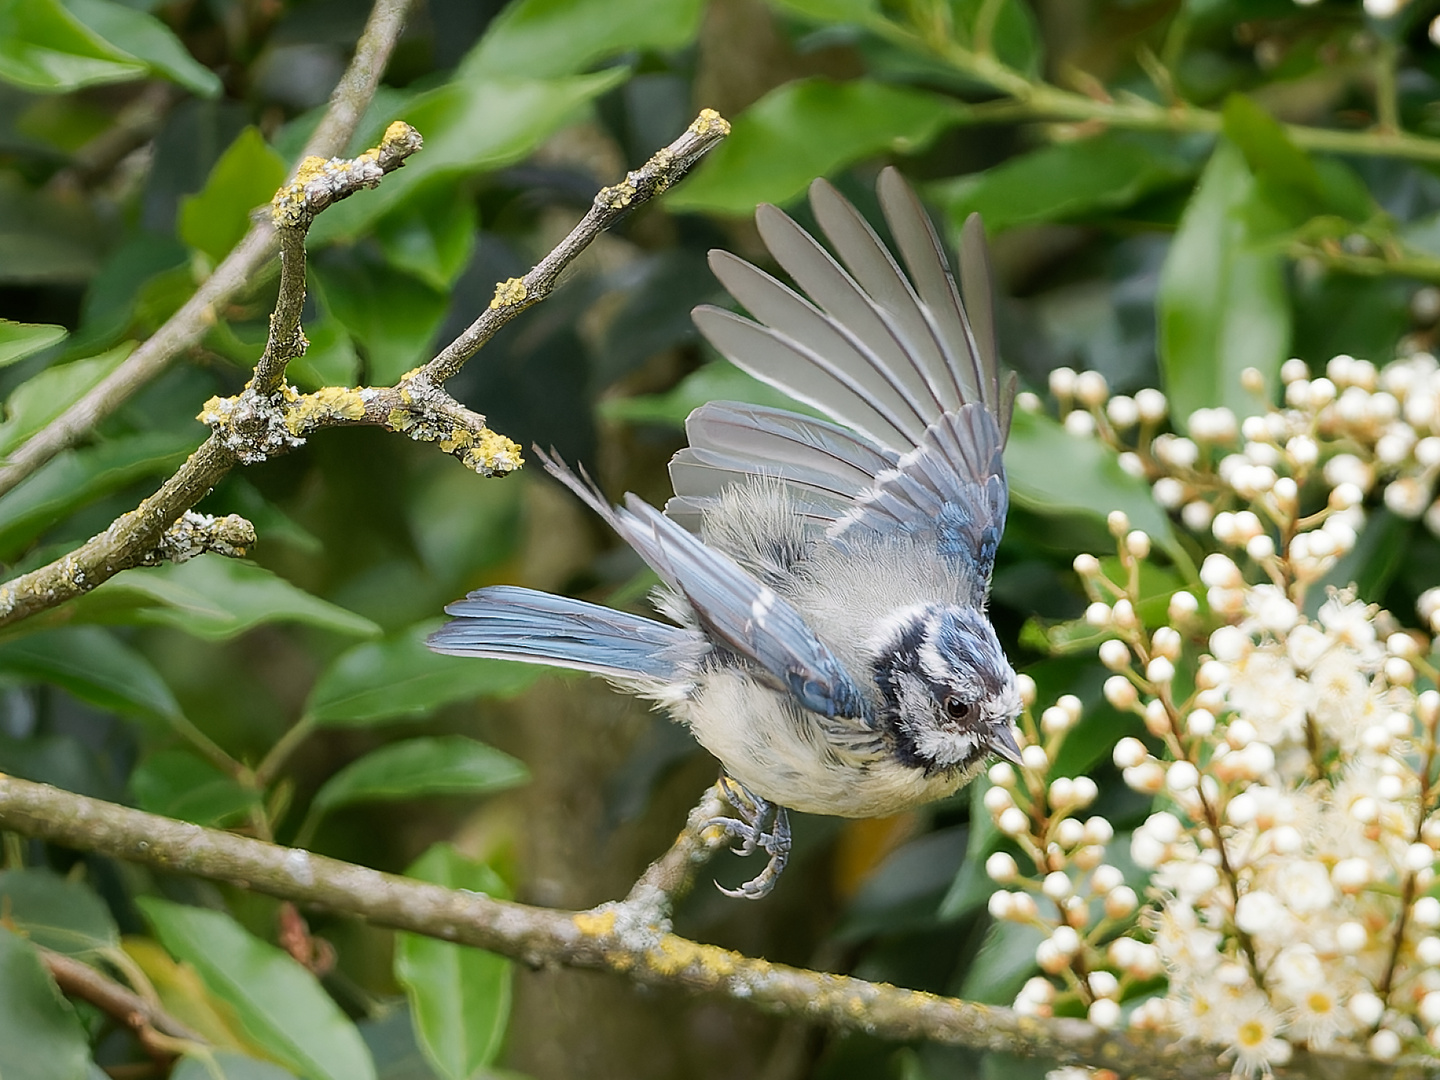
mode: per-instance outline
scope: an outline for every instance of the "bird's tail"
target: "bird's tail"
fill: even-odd
[[[695,651],[697,643],[693,632],[598,605],[520,587],[496,586],[480,589],[444,609],[455,618],[429,637],[428,647],[440,653],[529,662],[586,671],[621,680],[670,680],[677,672],[677,665]]]

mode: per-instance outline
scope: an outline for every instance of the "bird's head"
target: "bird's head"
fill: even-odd
[[[894,739],[895,754],[906,764],[930,772],[972,772],[992,753],[1018,765],[1020,754],[1012,723],[1023,707],[1015,675],[984,613],[966,607],[934,604],[905,609],[890,617],[870,641],[869,648],[875,679],[883,698],[880,721]]]

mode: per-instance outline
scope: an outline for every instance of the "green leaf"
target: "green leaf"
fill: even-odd
[[[1182,428],[1194,409],[1225,404],[1241,417],[1257,413],[1270,395],[1255,395],[1241,388],[1240,372],[1253,366],[1265,376],[1267,389],[1277,385],[1279,367],[1288,355],[1291,317],[1280,256],[1257,248],[1252,220],[1264,206],[1242,154],[1232,143],[1222,141],[1217,147],[1180,222],[1162,270],[1157,304],[1160,329],[1160,360],[1174,424]]]
[[[93,206],[83,200],[68,198],[46,188],[32,189],[13,168],[0,174],[0,283],[84,285],[98,270],[111,229],[97,217]],[[3,33],[0,33],[0,54],[4,50]]]
[[[99,708],[135,717],[167,720],[181,715],[180,707],[166,683],[146,658],[106,630],[91,626],[71,626],[32,634],[0,644],[0,671],[23,680],[48,682]]]
[[[519,692],[541,675],[541,669],[532,665],[436,654],[425,647],[425,638],[440,625],[439,620],[422,623],[384,640],[360,644],[337,657],[316,681],[306,707],[306,716],[322,726],[364,726],[394,719],[419,717],[447,703],[479,696],[508,696]]]
[[[120,946],[119,930],[104,901],[89,887],[45,869],[0,871],[0,924],[25,936],[36,945],[77,958],[88,958]]]
[[[0,0],[0,79],[36,92],[61,93],[98,83],[128,81],[144,77],[146,66],[108,43],[65,9],[57,0]]]
[[[909,153],[923,148],[943,129],[962,120],[962,108],[954,100],[929,92],[861,79],[843,83],[814,78],[784,84],[735,117],[731,134],[686,181],[665,196],[667,207],[675,211],[705,211],[748,215],[759,202],[787,203],[803,192],[813,177],[827,175],[851,163],[881,152]]]
[[[286,177],[286,164],[267,143],[257,128],[246,127],[216,162],[200,192],[183,198],[180,203],[178,226],[179,235],[187,244],[202,251],[216,264],[222,259],[249,230],[251,211],[269,202]]]
[[[990,47],[1000,62],[1035,79],[1041,72],[1041,42],[1039,28],[1030,6],[1018,0],[1000,0],[997,10],[994,0],[949,0],[957,27],[964,39],[972,43],[976,42],[979,19],[986,8],[991,9],[992,25]]]
[[[368,140],[373,143],[392,119],[404,119],[424,135],[425,149],[407,161],[405,168],[388,175],[380,187],[330,207],[313,225],[307,238],[312,247],[338,239],[352,238],[368,230],[377,219],[409,201],[415,191],[441,178],[453,179],[499,168],[522,159],[562,125],[578,117],[583,106],[622,81],[629,72],[619,69],[599,74],[546,80],[518,79],[502,80],[474,79],[451,82],[410,99],[369,130]]]
[[[83,449],[63,451],[26,479],[0,501],[0,557],[12,562],[39,535],[65,519],[75,510],[149,475],[169,475],[199,443],[199,434],[156,431],[107,440]]]
[[[64,339],[69,332],[62,326],[16,322],[8,319],[0,319],[0,366],[6,366],[44,349]]]
[[[136,901],[160,941],[173,956],[193,966],[210,991],[229,1005],[246,1035],[283,1065],[307,1080],[375,1080],[374,1066],[356,1029],[310,973],[285,952],[252,936],[223,912],[181,905],[152,897],[140,897]]]
[[[133,351],[134,343],[126,343],[99,355],[48,368],[24,382],[12,392],[6,402],[6,419],[0,425],[0,456],[9,455],[23,442],[53,420],[114,370]]]
[[[1046,416],[1017,409],[1014,415],[1009,442],[1004,455],[1012,499],[1019,505],[1044,514],[1073,513],[1104,520],[1112,510],[1125,510],[1134,528],[1146,531],[1156,542],[1174,548],[1174,539],[1168,517],[1155,501],[1148,484],[1121,469],[1116,453],[1095,439],[1070,435],[1059,423]]]
[[[88,1040],[81,1022],[45,970],[33,946],[0,925],[0,1045],[0,1075],[6,1080],[86,1080],[90,1059]]]
[[[879,7],[878,0],[769,0],[771,6],[813,21],[822,22],[866,24],[878,14]]]
[[[710,401],[723,400],[785,408],[809,415],[824,415],[797,402],[781,391],[759,381],[727,361],[717,360],[700,367],[667,392],[660,394],[607,398],[600,403],[599,412],[606,420],[635,423],[661,423],[682,427],[687,416],[696,408]]]
[[[530,78],[567,75],[580,72],[599,60],[632,50],[674,50],[689,44],[696,35],[703,6],[702,0],[520,0],[507,6],[490,25],[480,43],[464,60],[459,71],[462,78],[508,76]]]
[[[986,1004],[1010,1004],[1026,980],[1038,970],[1034,957],[1036,948],[1046,935],[1037,927],[1009,922],[994,922],[991,926],[983,945],[966,970],[959,996],[965,1000]]]
[[[229,1051],[218,1051],[205,1057],[195,1056],[183,1057],[169,1075],[169,1080],[293,1080],[295,1074],[274,1064]]]
[[[225,640],[265,623],[296,622],[347,635],[370,636],[380,633],[377,625],[366,618],[299,589],[272,572],[247,561],[207,553],[187,562],[123,571],[74,604],[76,612],[97,621],[117,621],[172,626],[204,639]]]
[[[293,359],[287,368],[288,375],[301,389],[314,390],[328,386],[354,386],[360,379],[360,359],[351,338],[337,318],[327,311],[321,318],[305,323],[304,330],[309,344],[303,356]]]
[[[212,827],[222,827],[244,818],[260,801],[259,793],[240,784],[231,776],[191,751],[177,748],[161,750],[150,754],[139,763],[129,777],[128,786],[137,806],[148,812]]]
[[[391,384],[430,355],[430,343],[442,323],[449,303],[449,296],[414,277],[353,249],[345,252],[327,253],[312,263],[315,281],[330,312],[367,352],[367,380],[376,385]]]
[[[470,1080],[496,1059],[510,1014],[512,974],[510,961],[491,953],[409,933],[396,934],[395,977],[404,987],[410,1002],[417,1036],[427,1060],[444,1080]],[[509,894],[502,881],[488,866],[465,859],[447,844],[435,844],[408,869],[407,875],[452,889],[462,889],[502,898]]]
[[[107,0],[61,0],[69,12],[92,31],[111,45],[129,55],[146,63],[152,71],[201,96],[211,98],[218,97],[223,88],[218,76],[193,58],[168,26],[155,17],[133,7]]]
[[[481,742],[458,735],[407,739],[373,751],[337,772],[322,787],[313,800],[317,809],[327,811],[358,802],[409,798],[431,795],[478,795],[510,788],[525,782],[530,775],[522,762]]]
[[[463,196],[457,198],[451,184],[435,183],[418,190],[413,197],[377,222],[374,235],[390,265],[408,273],[435,289],[446,292],[469,261],[476,241],[477,215],[473,200]]]
[[[931,185],[928,191],[958,229],[972,211],[981,213],[986,227],[992,234],[1015,226],[1064,220],[1127,207],[1146,195],[1188,179],[1197,171],[1192,155],[1183,153],[1176,139],[1105,133],[1085,139],[1048,145],[980,173]]]

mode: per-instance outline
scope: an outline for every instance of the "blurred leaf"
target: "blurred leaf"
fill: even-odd
[[[415,1022],[415,1030],[427,1060],[445,1080],[469,1080],[496,1060],[509,1017],[511,997],[511,962],[495,954],[409,933],[396,934],[395,975],[408,994]],[[509,895],[502,880],[488,866],[465,859],[447,844],[435,844],[407,870],[407,875],[452,889],[463,889],[503,899]]]
[[[45,970],[35,948],[20,937],[0,925],[0,1015],[0,1075],[7,1080],[85,1080],[90,1059],[88,1040],[81,1022]]]
[[[372,621],[297,588],[272,572],[247,561],[206,554],[184,563],[134,569],[120,573],[74,604],[76,613],[95,620],[167,625],[205,639],[225,640],[267,622],[296,622],[347,635],[371,636],[380,632]]]
[[[324,784],[313,800],[317,809],[327,811],[356,802],[410,798],[431,795],[478,795],[518,786],[530,777],[522,762],[481,742],[457,735],[411,738],[375,750],[340,770]]]
[[[360,380],[360,360],[351,338],[337,318],[327,312],[322,317],[305,323],[304,330],[309,344],[303,356],[293,359],[287,367],[288,376],[302,389],[313,390],[328,386],[354,387]]]
[[[573,74],[606,57],[637,50],[675,50],[690,44],[698,29],[704,0],[519,0],[506,6],[490,25],[478,46],[466,58],[458,72],[462,78],[509,76],[531,78]]]
[[[1038,970],[1034,957],[1036,948],[1047,935],[1037,927],[1009,922],[993,922],[981,948],[965,972],[959,995],[965,1000],[984,1004],[1009,1005],[1027,979]]]
[[[1104,520],[1111,510],[1125,510],[1134,529],[1142,529],[1173,554],[1177,550],[1168,517],[1155,502],[1148,483],[1123,471],[1114,452],[1095,439],[1072,436],[1059,423],[1043,415],[1016,410],[1004,459],[1013,501],[1036,512],[1048,514],[1076,513]]]
[[[71,626],[35,633],[0,644],[0,671],[25,680],[52,683],[96,707],[132,716],[165,720],[180,715],[180,707],[163,679],[145,657],[109,632],[94,626]]]
[[[97,271],[104,245],[112,230],[109,222],[102,221],[88,203],[47,189],[33,190],[12,170],[0,173],[0,282],[32,285],[49,284],[75,285],[86,281]],[[4,50],[3,32],[0,28],[0,55]]]
[[[0,366],[6,366],[44,349],[64,339],[69,332],[62,326],[16,322],[8,319],[0,319]]]
[[[222,85],[218,76],[193,58],[173,32],[160,20],[134,7],[108,0],[61,0],[69,13],[111,45],[129,55],[143,61],[155,72],[202,97],[213,98],[221,93]]]
[[[254,937],[225,913],[177,904],[154,897],[140,897],[136,902],[164,946],[177,958],[191,964],[209,989],[232,1008],[244,1032],[279,1062],[306,1080],[374,1080],[374,1067],[356,1029],[308,971],[283,951]]]
[[[814,78],[788,83],[772,91],[734,118],[732,134],[714,150],[693,174],[664,197],[671,211],[705,211],[748,216],[759,202],[787,203],[802,193],[814,177],[827,175],[855,161],[881,152],[910,153],[922,149],[941,131],[963,119],[962,105],[949,98],[924,91],[861,79],[843,83]]]
[[[137,806],[148,812],[212,827],[222,827],[240,820],[260,802],[260,793],[243,786],[212,763],[190,750],[176,748],[156,751],[141,760],[129,777],[128,786]]]
[[[1335,564],[1306,594],[1305,612],[1313,618],[1329,597],[1331,588],[1345,589],[1354,586],[1360,599],[1371,601],[1382,601],[1390,584],[1414,556],[1415,548],[1412,540],[1416,525],[1381,506],[1367,515],[1354,547],[1339,558]]]
[[[67,518],[73,511],[149,475],[169,475],[198,444],[201,437],[197,434],[156,431],[106,440],[82,449],[62,451],[0,499],[0,557],[12,562],[38,535]]]
[[[1015,226],[1063,220],[1127,207],[1143,196],[1189,178],[1197,171],[1193,155],[1185,152],[1176,139],[1107,132],[1086,139],[1051,144],[982,172],[934,184],[927,189],[958,229],[972,211],[982,213],[986,229],[993,234]]]
[[[384,721],[421,716],[445,704],[478,696],[508,696],[519,692],[541,675],[543,670],[533,665],[432,653],[425,645],[426,636],[442,623],[438,620],[421,623],[384,640],[361,644],[338,656],[317,679],[306,707],[306,715],[322,726],[365,726]]]
[[[710,401],[732,401],[785,408],[808,415],[821,416],[821,412],[796,402],[781,391],[759,381],[727,361],[717,360],[705,364],[686,377],[672,389],[662,394],[615,397],[602,400],[598,407],[601,416],[607,420],[634,423],[659,423],[682,427],[686,418],[696,408]]]
[[[372,143],[390,120],[405,119],[424,135],[425,150],[408,161],[405,168],[389,175],[381,186],[338,204],[317,219],[308,236],[310,247],[365,232],[379,217],[408,202],[414,192],[437,177],[456,177],[496,169],[524,158],[562,125],[576,118],[584,104],[622,82],[628,71],[620,69],[599,74],[547,80],[512,79],[504,81],[473,79],[448,83],[410,99],[368,130]]]
[[[312,262],[313,276],[331,313],[367,351],[367,381],[379,385],[393,383],[429,356],[431,343],[444,318],[448,304],[448,294],[357,250],[328,253]]]
[[[220,1051],[202,1058],[198,1056],[184,1056],[169,1074],[169,1080],[293,1080],[295,1074],[275,1064],[232,1052]]]
[[[771,6],[815,21],[865,24],[879,13],[879,0],[768,0]]]
[[[175,961],[156,940],[130,935],[123,939],[122,948],[148,980],[168,1014],[201,1036],[204,1042],[217,1049],[259,1052],[259,1045],[251,1044],[237,1028],[227,1005],[211,993],[192,966]]]
[[[1298,226],[1314,216],[1337,215],[1355,222],[1364,222],[1378,210],[1363,182],[1342,163],[1329,158],[1318,162],[1294,145],[1282,125],[1247,97],[1234,93],[1226,99],[1223,110],[1224,135],[1241,150],[1252,175],[1265,187],[1268,204],[1283,214],[1291,226]]]
[[[1004,838],[989,811],[984,807],[984,794],[992,785],[984,775],[971,783],[966,790],[969,797],[970,817],[965,856],[955,877],[937,909],[937,917],[944,921],[954,921],[968,916],[987,903],[996,886],[984,871],[985,859],[999,848]]]
[[[88,886],[42,869],[0,871],[0,925],[21,934],[36,945],[73,957],[86,958],[119,946],[119,931],[104,901]]]
[[[1194,409],[1225,404],[1241,418],[1258,412],[1271,393],[1256,395],[1241,388],[1240,372],[1253,366],[1265,376],[1267,389],[1277,385],[1279,367],[1288,354],[1291,319],[1280,256],[1257,250],[1250,222],[1258,200],[1255,182],[1239,150],[1224,141],[1216,149],[1183,216],[1163,268],[1158,299],[1161,364],[1173,422],[1182,429]]]
[[[257,207],[268,204],[286,178],[286,164],[267,143],[256,127],[246,127],[215,163],[201,191],[181,199],[178,219],[179,235],[189,245],[203,252],[215,263],[219,263],[249,230],[251,212]]]
[[[434,289],[446,291],[469,262],[476,240],[477,216],[473,200],[463,191],[458,194],[450,184],[434,183],[416,191],[413,197],[376,222],[375,236],[390,266],[409,273]]]
[[[57,0],[0,0],[0,79],[37,92],[67,92],[90,84],[134,80],[145,75],[147,67],[125,52],[114,47],[63,8]]]
[[[521,517],[525,492],[520,484],[487,482],[468,470],[445,468],[431,470],[410,489],[405,508],[411,536],[427,570],[438,581],[452,583],[452,592],[480,569],[497,565],[512,557],[526,540]]]
[[[0,456],[8,455],[27,439],[57,417],[117,367],[134,348],[134,343],[127,343],[105,353],[45,369],[16,388],[6,401],[6,418],[0,425]]]
[[[1041,39],[1038,25],[1029,5],[1016,0],[1000,0],[998,11],[988,0],[950,0],[956,23],[963,28],[964,37],[974,44],[979,17],[989,7],[992,23],[990,48],[1001,62],[1033,78],[1041,74]]]

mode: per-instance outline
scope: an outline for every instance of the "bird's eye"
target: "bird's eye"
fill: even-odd
[[[946,714],[950,719],[958,721],[966,719],[971,712],[971,704],[955,696],[951,695],[946,697],[943,704]]]

